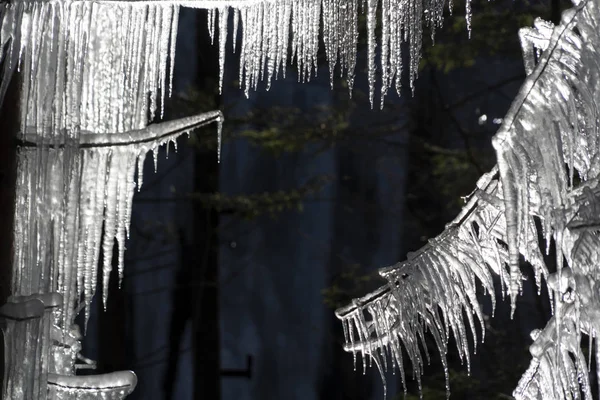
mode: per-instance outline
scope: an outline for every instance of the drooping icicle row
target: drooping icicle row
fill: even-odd
[[[563,252],[562,240],[566,222],[563,213],[557,210],[566,205],[568,193],[574,188],[574,176],[583,181],[600,174],[600,142],[598,138],[598,113],[596,100],[600,94],[600,66],[598,59],[600,48],[600,34],[596,28],[600,17],[596,2],[590,1],[564,13],[561,25],[555,28],[544,52],[537,66],[528,77],[493,141],[504,185],[504,193],[507,211],[509,248],[511,253],[511,270],[518,269],[518,252],[527,235],[527,228],[524,222],[532,213],[540,216],[543,223],[543,231],[548,247],[552,238],[556,241],[558,267],[562,266]],[[511,290],[516,294],[519,288],[520,281],[513,279]]]
[[[143,162],[148,152],[152,151],[156,154],[159,146],[173,142],[181,135],[208,123],[217,122],[221,132],[222,114],[217,111],[157,124],[135,131],[101,134],[81,133],[78,150],[64,147],[46,149],[43,155],[46,160],[45,165],[53,179],[45,179],[37,186],[38,192],[29,191],[32,186],[27,171],[37,167],[39,147],[26,145],[35,143],[36,135],[25,135],[25,146],[20,151],[18,193],[16,235],[24,240],[22,247],[18,241],[16,266],[28,261],[32,254],[40,260],[37,268],[13,268],[13,287],[23,293],[57,291],[63,294],[65,305],[63,315],[65,323],[70,323],[80,303],[86,308],[86,322],[89,317],[89,305],[94,294],[98,275],[98,265],[102,251],[103,303],[107,301],[109,280],[113,265],[114,242],[117,241],[117,264],[120,280],[123,276],[125,241],[129,235],[129,225],[135,188],[141,186]],[[68,161],[73,167],[67,184],[62,178],[61,170]],[[47,234],[43,237],[37,236],[33,227]],[[37,239],[37,245],[30,244],[31,238]],[[37,209],[32,210],[32,202],[38,204]],[[51,256],[57,258],[59,262],[53,264]],[[137,185],[135,179],[136,166],[138,174]],[[39,248],[47,250],[39,254]],[[57,241],[64,244],[56,246]]]
[[[358,38],[359,5],[361,0],[249,0],[243,1],[200,1],[196,6],[210,9],[209,32],[213,38],[216,21],[220,24],[219,32],[223,31],[227,24],[230,7],[234,7],[234,48],[238,23],[242,32],[239,81],[247,96],[250,89],[256,89],[260,80],[267,80],[267,89],[280,70],[285,70],[287,61],[296,63],[299,82],[307,82],[317,71],[317,57],[321,33],[329,66],[332,86],[336,67],[339,63],[341,71],[346,73],[348,86],[351,92],[354,85]],[[442,24],[445,0],[366,0],[368,80],[371,103],[373,105],[377,75],[381,75],[381,105],[389,89],[394,86],[399,94],[401,83],[402,59],[400,50],[402,43],[408,42],[410,59],[408,68],[411,88],[417,76],[421,53],[423,26],[424,21],[433,31]],[[227,36],[219,34],[220,47],[221,85],[224,74],[225,42]],[[381,21],[382,33],[378,44],[376,28]],[[292,53],[292,57],[288,57],[288,48]],[[381,49],[378,58],[378,45]]]
[[[533,268],[539,292],[543,276],[546,280],[549,293],[554,302],[554,316],[543,330],[533,332],[534,343],[530,349],[533,359],[513,395],[519,399],[555,399],[572,398],[591,399],[589,371],[581,346],[581,337],[586,334],[596,346],[596,358],[600,360],[597,337],[600,327],[600,305],[597,294],[600,289],[600,150],[598,103],[600,96],[600,3],[596,0],[588,0],[565,12],[560,25],[552,29],[550,24],[537,19],[534,28],[520,31],[528,76],[494,140],[498,158],[499,181],[495,185],[482,187],[481,180],[470,202],[441,235],[407,261],[381,271],[388,285],[336,312],[343,323],[348,351],[379,359],[387,353],[402,368],[400,344],[408,350],[416,376],[423,367],[418,344],[425,328],[432,333],[445,364],[445,345],[450,328],[455,335],[460,357],[469,357],[464,325],[469,324],[476,341],[473,314],[477,315],[478,306],[473,296],[477,280],[489,293],[492,272],[499,276],[503,292],[510,296],[513,313],[523,280],[519,265],[521,255]],[[556,250],[556,271],[550,275],[539,248],[548,250],[553,239]],[[544,244],[538,243],[540,234],[546,239]],[[390,73],[384,72],[384,80],[390,80]],[[537,228],[535,218],[541,222],[541,231]],[[385,37],[392,34],[382,27]],[[384,47],[382,54],[390,54]]]
[[[506,238],[506,223],[497,170],[483,176],[478,183],[478,188],[461,214],[447,228],[443,233],[417,252],[408,256],[408,260],[380,271],[381,276],[388,281],[386,286],[347,307],[337,310],[336,314],[342,321],[346,335],[346,350],[362,356],[364,365],[367,357],[373,358],[378,366],[383,366],[383,372],[387,369],[386,357],[390,358],[393,367],[403,368],[402,350],[407,352],[419,385],[424,363],[419,343],[424,346],[424,334],[429,331],[433,336],[445,369],[447,384],[448,376],[446,356],[447,344],[450,334],[454,334],[460,357],[464,359],[470,369],[470,354],[467,330],[473,335],[475,345],[478,337],[476,325],[478,321],[483,341],[484,329],[483,318],[476,294],[476,283],[481,284],[492,300],[492,304],[495,309],[495,298],[493,274],[499,275],[503,287],[509,286],[510,278],[506,268],[508,264],[508,252],[504,245]],[[540,252],[531,249],[528,254],[532,264],[539,265],[541,258]],[[545,267],[539,266],[541,275],[548,276]]]
[[[62,329],[69,330],[80,305],[89,306],[96,287],[99,259],[103,258],[103,299],[106,303],[108,282],[113,265],[113,249],[115,250],[119,276],[123,276],[124,249],[129,227],[136,168],[141,168],[146,153],[203,124],[223,120],[219,112],[213,112],[147,127],[149,114],[162,113],[165,93],[170,93],[178,7],[173,5],[121,4],[52,1],[48,2],[21,2],[0,5],[2,28],[0,36],[1,49],[9,48],[1,55],[5,68],[2,84],[2,94],[16,69],[22,74],[21,106],[16,197],[15,248],[11,291],[13,295],[59,292],[64,298]],[[137,186],[141,185],[143,172],[139,169]]]
[[[597,177],[586,182],[569,193],[566,206],[563,211],[568,222],[564,233],[563,252],[568,265],[548,278],[548,285],[556,294],[556,301],[561,303],[553,317],[544,329],[531,332],[534,342],[530,348],[530,352],[533,358],[526,374],[524,374],[513,394],[518,400],[551,399],[576,398],[591,399],[589,371],[592,349],[595,345],[598,354],[597,334],[600,330],[600,305],[597,294],[600,289],[600,270],[597,266],[600,262],[600,238],[598,234],[597,211],[600,204],[600,188]],[[589,349],[587,359],[582,348],[581,340],[583,335],[588,335]]]

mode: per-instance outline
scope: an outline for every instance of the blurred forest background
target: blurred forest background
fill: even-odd
[[[524,78],[518,29],[532,25],[535,16],[556,22],[569,3],[561,0],[499,0],[473,2],[472,39],[468,39],[462,0],[454,2],[454,12],[436,32],[434,47],[426,32],[419,74],[413,93],[406,80],[401,95],[388,96],[383,110],[369,108],[365,56],[365,20],[361,24],[356,83],[351,99],[344,80],[337,73],[331,90],[325,54],[320,54],[318,77],[305,84],[298,83],[294,65],[267,91],[264,84],[246,100],[237,82],[238,60],[228,45],[224,93],[218,94],[218,49],[209,42],[206,11],[182,9],[180,21],[174,96],[167,104],[167,119],[220,108],[226,116],[220,165],[217,161],[217,137],[214,125],[179,140],[178,151],[161,149],[156,175],[152,161],[147,159],[145,184],[136,196],[123,288],[112,288],[106,313],[96,303],[84,345],[84,355],[97,359],[100,372],[132,368],[140,379],[131,400],[188,399],[232,400],[249,399],[356,400],[384,398],[377,371],[353,371],[352,355],[342,351],[343,335],[332,311],[382,284],[376,269],[395,263],[437,235],[457,213],[479,177],[496,163],[490,141]],[[533,280],[528,281],[514,321],[509,321],[508,302],[501,302],[492,320],[489,299],[482,299],[488,327],[485,343],[478,345],[469,376],[456,354],[449,354],[452,399],[508,399],[529,360],[530,330],[543,327],[551,312],[546,296],[536,296]],[[425,371],[423,398],[446,399],[443,370],[432,345],[431,364]],[[403,396],[398,376],[388,375],[388,397]],[[408,398],[418,398],[418,389],[409,375]]]

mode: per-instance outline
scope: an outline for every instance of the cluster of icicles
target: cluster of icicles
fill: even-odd
[[[209,9],[209,31],[213,39],[218,35],[222,86],[229,23],[233,24],[233,48],[240,51],[240,82],[247,92],[263,79],[270,83],[280,73],[284,76],[287,63],[296,61],[299,79],[306,82],[316,72],[319,37],[322,32],[332,81],[336,65],[347,75],[348,85],[352,91],[357,54],[359,13],[366,12],[370,95],[373,103],[376,80],[376,27],[379,17],[381,28],[380,53],[382,100],[393,85],[400,90],[403,42],[410,42],[410,83],[416,78],[420,53],[423,21],[432,28],[441,25],[445,1],[394,0],[212,0],[161,2],[75,1],[21,1],[1,4],[0,56],[3,62],[3,78],[0,87],[0,101],[4,100],[13,74],[20,72],[21,111],[19,139],[23,144],[19,153],[15,239],[16,244],[12,286],[13,293],[22,295],[59,291],[65,298],[65,330],[79,309],[90,304],[94,292],[99,258],[103,254],[104,301],[112,264],[114,241],[118,243],[118,268],[122,277],[124,244],[128,233],[133,189],[142,183],[141,168],[146,153],[178,136],[154,132],[159,139],[142,142],[116,138],[131,134],[141,136],[149,118],[163,114],[165,97],[171,94],[179,4]],[[200,117],[189,128],[222,118],[208,114]],[[112,146],[115,140],[123,140],[120,146]],[[163,127],[181,133],[181,128]],[[238,44],[238,28],[242,33]]]
[[[13,75],[20,73],[20,121],[18,171],[12,294],[21,295],[58,291],[64,298],[63,329],[68,329],[79,310],[90,306],[98,275],[98,263],[102,254],[103,301],[106,297],[116,239],[119,276],[123,275],[123,257],[129,227],[133,191],[142,185],[142,165],[147,153],[176,138],[178,134],[204,123],[222,119],[219,114],[208,114],[174,125],[162,125],[151,132],[146,129],[148,118],[163,113],[165,96],[171,92],[179,7],[172,2],[151,2],[24,1],[2,4],[0,11],[2,26],[0,37],[3,79],[0,88],[0,100],[4,100]],[[408,39],[411,44],[411,80],[416,76],[423,15],[432,27],[441,23],[443,3],[433,3],[427,13],[419,1],[382,0],[380,8],[376,0],[284,0],[280,1],[202,1],[185,3],[192,6],[209,8],[209,29],[214,39],[218,25],[222,82],[230,12],[233,6],[233,46],[235,50],[238,26],[242,30],[240,79],[247,91],[265,77],[269,82],[295,57],[301,81],[309,80],[316,69],[321,19],[326,49],[332,73],[338,61],[347,74],[349,86],[353,86],[356,59],[359,9],[366,11],[369,30],[369,80],[373,99],[375,79],[376,15],[381,8],[383,96],[394,81],[399,88],[401,65],[401,42]]]
[[[363,356],[363,364],[375,363],[383,377],[389,362],[400,370],[404,382],[403,351],[407,354],[419,386],[424,364],[421,346],[425,347],[425,332],[430,332],[436,343],[448,381],[446,354],[449,335],[453,334],[461,357],[470,365],[466,325],[477,343],[476,320],[480,323],[483,340],[483,318],[476,294],[477,283],[494,299],[493,273],[502,284],[502,295],[510,296],[513,313],[522,287],[523,276],[519,267],[519,256],[523,257],[533,268],[538,289],[545,279],[555,314],[544,329],[532,332],[531,364],[513,394],[518,399],[540,399],[591,398],[589,372],[593,345],[596,341],[596,364],[600,364],[600,352],[596,338],[600,328],[600,236],[600,145],[598,101],[600,97],[600,5],[598,0],[588,0],[563,13],[561,24],[550,30],[548,23],[537,20],[534,27],[522,31],[527,77],[493,141],[499,165],[490,173],[483,176],[462,212],[441,235],[403,262],[379,271],[388,283],[378,290],[337,311],[346,332],[346,350]],[[556,271],[549,272],[540,249],[549,250],[552,241],[556,245]],[[590,339],[588,361],[581,348],[581,338],[585,333]],[[535,219],[540,219],[541,229],[536,226]],[[539,233],[545,242],[539,243]]]
[[[2,28],[0,39],[4,69],[1,93],[4,99],[11,77],[19,71],[21,103],[16,202],[15,251],[12,273],[12,294],[17,295],[58,292],[64,297],[63,328],[68,331],[76,314],[85,307],[87,312],[96,286],[99,259],[102,253],[103,301],[107,298],[108,281],[112,268],[115,239],[118,247],[118,271],[122,278],[125,243],[128,234],[134,190],[142,185],[143,164],[147,153],[152,150],[156,159],[159,146],[173,142],[180,135],[206,123],[222,121],[221,112],[211,112],[183,119],[148,126],[148,114],[162,113],[164,98],[170,93],[179,8],[172,5],[154,5],[130,3],[52,2],[19,2],[1,5]]]
[[[409,43],[409,76],[411,88],[417,76],[422,44],[423,24],[429,26],[433,32],[442,25],[445,0],[424,1],[420,0],[273,0],[251,1],[201,0],[185,2],[186,5],[209,8],[209,32],[214,40],[218,26],[222,86],[228,27],[231,12],[233,15],[233,50],[239,47],[240,57],[239,81],[247,95],[262,79],[266,79],[268,87],[280,74],[285,77],[286,65],[295,61],[299,81],[309,81],[318,68],[317,61],[321,34],[323,39],[332,86],[337,64],[341,75],[345,73],[350,94],[354,87],[360,12],[366,13],[367,31],[368,78],[371,106],[374,101],[377,71],[381,73],[381,107],[389,90],[394,87],[400,94],[402,66],[402,44]],[[470,1],[467,1],[467,24],[470,31]],[[378,21],[381,27],[379,46],[376,32]],[[241,44],[236,40],[241,26]],[[379,47],[379,63],[376,56]]]
[[[509,252],[506,246],[506,221],[502,196],[503,192],[497,169],[481,177],[474,192],[460,215],[448,225],[444,232],[415,253],[409,253],[407,261],[380,270],[380,275],[388,281],[387,285],[361,299],[355,300],[352,305],[337,310],[337,315],[342,320],[346,341],[346,350],[363,355],[363,368],[368,357],[375,363],[383,378],[388,366],[387,358],[391,358],[391,367],[397,367],[405,384],[404,372],[403,347],[408,356],[420,389],[425,361],[419,347],[426,347],[425,332],[431,332],[442,360],[447,386],[449,381],[446,358],[448,341],[451,333],[455,336],[459,355],[466,363],[470,372],[470,353],[467,336],[467,326],[477,343],[476,325],[480,326],[482,340],[485,332],[484,319],[477,297],[476,282],[482,284],[485,293],[491,295],[493,310],[496,306],[493,273],[500,278],[503,294],[510,287],[512,279],[506,267],[509,260]],[[530,236],[521,249],[531,263],[536,266],[536,281],[539,286],[543,277],[548,275],[535,237]],[[530,217],[529,223],[534,226],[534,221]]]

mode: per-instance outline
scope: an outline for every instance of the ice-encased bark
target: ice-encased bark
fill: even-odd
[[[120,218],[104,237],[105,259],[111,260],[112,240],[116,235],[122,246],[127,212],[127,189],[133,189],[133,172],[125,150],[119,149],[113,153],[107,148],[83,151],[79,149],[82,132],[98,135],[135,130],[146,127],[148,110],[153,115],[162,103],[164,88],[168,86],[168,58],[175,39],[171,33],[178,11],[176,6],[118,5],[101,5],[88,2],[19,2],[1,5],[2,29],[0,40],[5,71],[2,87],[6,88],[11,75],[18,69],[21,74],[21,132],[17,137],[23,141],[30,140],[31,146],[21,146],[18,155],[17,199],[12,293],[19,295],[57,291],[64,295],[64,328],[68,330],[80,294],[86,293],[84,301],[90,303],[89,295],[95,284],[92,263],[98,259],[100,236],[105,209],[107,219],[118,214]],[[90,179],[108,176],[111,164],[113,168],[106,185],[101,179],[91,184]],[[114,182],[120,174],[124,179],[117,187]],[[104,169],[92,171],[90,165]],[[136,151],[129,149],[130,159]]]
[[[44,340],[45,327],[49,327],[44,318],[44,305],[42,301],[33,298],[22,301],[9,301],[0,308],[0,326],[2,330],[4,346],[4,354],[6,365],[4,369],[3,384],[1,393],[2,398],[20,400],[39,398],[45,396],[46,390],[46,375],[45,371],[48,358],[43,352],[45,339]]]
[[[521,31],[527,77],[494,139],[498,160],[499,180],[494,188],[481,188],[481,183],[490,180],[484,177],[460,216],[439,236],[405,262],[379,271],[389,281],[386,286],[336,312],[346,331],[346,350],[372,358],[380,369],[386,369],[386,354],[403,370],[401,345],[408,354],[417,380],[422,372],[423,360],[418,344],[427,330],[433,335],[444,365],[449,329],[454,333],[460,356],[469,360],[464,315],[473,335],[477,338],[472,315],[477,315],[479,306],[474,295],[477,282],[492,296],[489,272],[494,272],[503,284],[503,294],[510,295],[513,313],[522,287],[522,276],[519,266],[520,254],[533,266],[539,289],[541,275],[546,277],[550,295],[554,298],[554,316],[544,329],[532,332],[534,343],[530,349],[533,359],[513,395],[520,399],[591,398],[588,370],[589,363],[581,349],[581,337],[588,334],[595,343],[600,325],[598,294],[600,250],[598,232],[600,228],[599,210],[600,148],[598,102],[600,95],[600,7],[598,0],[588,0],[565,12],[557,27],[536,19],[535,28]],[[549,249],[551,240],[556,243],[556,273],[549,274],[539,249]],[[545,243],[539,243],[534,217],[540,219]],[[484,215],[494,208],[498,216],[491,225]],[[485,235],[489,232],[495,232],[490,246]],[[596,342],[596,357],[600,362],[600,353]]]

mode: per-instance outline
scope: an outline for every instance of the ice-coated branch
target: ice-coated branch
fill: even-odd
[[[127,132],[119,133],[109,133],[99,134],[82,131],[78,140],[72,140],[70,145],[75,146],[81,149],[87,149],[105,147],[115,148],[125,146],[149,146],[154,147],[176,139],[181,135],[192,131],[208,124],[217,122],[221,131],[221,125],[224,119],[222,112],[217,110],[192,116],[169,121],[152,124],[145,128]],[[37,134],[27,133],[17,142],[20,147],[34,147],[42,145],[38,142],[40,138]],[[64,148],[66,144],[58,144],[52,143],[51,148]]]
[[[224,118],[222,112],[218,110],[164,122],[149,125],[145,128],[129,132],[97,135],[93,134],[82,134],[80,138],[80,148],[126,146],[159,145],[177,139],[177,137],[183,134],[189,133],[194,130],[211,123],[219,123],[219,137]]]
[[[544,329],[533,332],[534,343],[530,349],[533,359],[514,393],[518,399],[536,399],[591,398],[587,366],[581,347],[581,335],[586,334],[594,340],[600,330],[600,305],[597,300],[600,280],[600,217],[600,145],[598,103],[600,96],[600,1],[588,0],[565,12],[559,26],[553,27],[537,19],[534,28],[521,31],[527,77],[493,141],[498,157],[498,176],[483,182],[494,182],[494,186],[480,184],[459,216],[443,233],[404,262],[379,271],[388,282],[386,286],[338,311],[346,333],[346,350],[374,358],[378,366],[385,365],[386,354],[402,369],[402,345],[409,355],[416,377],[421,373],[423,363],[418,344],[427,330],[433,335],[444,365],[446,344],[451,330],[456,338],[459,355],[468,358],[469,351],[465,334],[467,322],[476,342],[475,317],[481,318],[474,288],[479,285],[493,296],[490,273],[497,275],[511,299],[513,313],[521,287],[520,255],[533,266],[538,287],[545,276],[556,314]],[[550,274],[539,249],[545,247],[547,252],[552,240],[556,245],[556,273]],[[540,218],[545,244],[538,243],[538,230],[533,218]]]
[[[455,337],[460,357],[465,360],[470,369],[470,353],[467,330],[474,336],[476,345],[478,335],[476,325],[480,326],[482,341],[484,336],[484,319],[477,299],[476,286],[477,281],[491,297],[495,308],[495,295],[492,274],[499,275],[504,287],[510,280],[507,270],[508,252],[504,246],[506,226],[497,169],[481,177],[474,193],[463,210],[441,235],[433,239],[424,247],[408,255],[408,260],[380,270],[380,275],[387,280],[387,285],[335,312],[344,327],[347,351],[361,354],[365,368],[367,358],[373,359],[382,373],[388,368],[388,357],[392,367],[398,367],[404,383],[404,371],[403,348],[408,355],[420,388],[420,378],[428,353],[422,354],[419,343],[425,346],[425,332],[431,332],[444,366],[447,385],[449,380],[446,357],[448,340],[451,334]]]
[[[58,291],[64,297],[61,328],[68,332],[82,300],[88,306],[95,289],[100,252],[104,252],[103,281],[107,288],[115,239],[119,250],[118,264],[121,277],[123,272],[124,246],[128,233],[133,192],[143,183],[143,163],[148,152],[153,151],[156,160],[158,146],[172,142],[181,134],[208,123],[217,122],[220,142],[222,115],[217,111],[148,126],[148,119],[163,111],[164,98],[170,93],[179,7],[173,4],[69,2],[18,2],[0,4],[1,31],[0,37],[3,65],[2,87],[7,87],[14,72],[19,67],[22,77],[19,81],[21,109],[16,194],[15,243],[11,290],[14,295],[24,296]]]
[[[120,400],[124,398],[134,390],[137,383],[137,377],[132,371],[120,371],[111,373],[98,375],[70,376],[66,375],[48,374],[48,393],[50,399],[81,400],[92,400],[100,398],[108,400]]]
[[[44,305],[39,299],[28,299],[30,300],[15,302],[9,302],[0,307],[0,318],[13,320],[17,321],[21,321],[34,318],[40,318],[44,312]]]

